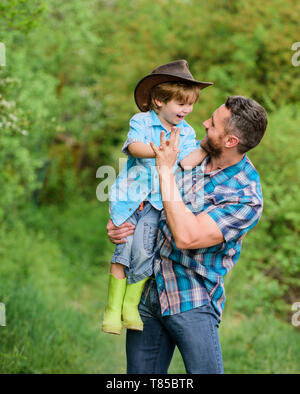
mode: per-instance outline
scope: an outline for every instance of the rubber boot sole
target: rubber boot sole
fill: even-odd
[[[139,331],[143,331],[143,324],[142,326],[138,326],[133,324],[130,324],[130,322],[123,322],[123,327],[129,329]]]
[[[109,328],[106,328],[102,326],[101,330],[106,333],[115,334],[115,335],[119,335],[121,334],[121,330]]]

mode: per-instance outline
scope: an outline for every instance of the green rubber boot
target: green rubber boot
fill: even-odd
[[[122,315],[123,321],[123,326],[128,329],[143,331],[143,323],[141,319],[139,314],[138,307],[143,289],[148,278],[146,278],[138,282],[131,284],[127,284],[125,295],[123,303]]]
[[[104,317],[102,325],[102,331],[108,333],[120,335],[122,328],[121,315],[124,296],[126,288],[126,278],[122,279],[117,279],[114,275],[110,274],[108,292],[108,298],[107,303],[104,314]]]

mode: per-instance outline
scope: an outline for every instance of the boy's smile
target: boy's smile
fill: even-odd
[[[193,103],[186,103],[178,101],[174,99],[166,103],[157,100],[157,104],[159,105],[160,109],[158,116],[164,126],[168,131],[172,126],[177,125],[193,110]]]

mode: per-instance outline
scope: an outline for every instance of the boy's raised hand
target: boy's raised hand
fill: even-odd
[[[164,131],[161,131],[160,138],[160,146],[156,147],[153,142],[150,142],[150,145],[154,152],[156,160],[156,164],[158,171],[164,168],[172,169],[176,161],[179,150],[178,149],[180,131],[179,127],[176,131],[174,126],[172,127],[170,137],[168,141],[165,140],[165,136]]]

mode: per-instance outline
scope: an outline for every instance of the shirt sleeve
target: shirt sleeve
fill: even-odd
[[[134,118],[133,116],[130,121],[129,126],[130,124],[130,129],[128,133],[127,138],[122,148],[122,152],[126,154],[127,155],[129,155],[128,146],[130,144],[134,142],[139,142],[146,143],[145,132],[145,127],[141,121]]]
[[[256,225],[260,218],[262,213],[262,201],[257,200],[252,202],[246,203],[239,202],[235,203],[222,204],[221,206],[210,206],[205,212],[214,220],[221,231],[223,235],[226,242],[232,241],[237,239],[244,235],[252,228]]]
[[[196,140],[196,136],[195,132],[191,127],[189,131],[187,134],[188,135],[183,136],[183,140],[182,145],[180,143],[180,151],[178,155],[178,162],[180,162],[182,160],[192,152],[197,149]]]

